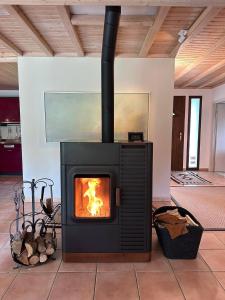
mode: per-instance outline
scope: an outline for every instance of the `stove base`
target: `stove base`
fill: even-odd
[[[151,260],[151,253],[149,252],[145,252],[143,253],[62,253],[63,261],[66,262],[95,262],[93,263],[102,262],[146,262]]]

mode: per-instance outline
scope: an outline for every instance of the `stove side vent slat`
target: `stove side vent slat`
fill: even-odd
[[[146,174],[148,166],[147,152],[147,147],[144,145],[136,149],[134,145],[129,146],[131,147],[121,145],[120,160],[120,167],[121,198],[120,217],[120,241],[121,251],[127,252],[147,251],[148,237],[147,238],[146,214],[148,210],[146,206],[147,188],[147,178]]]

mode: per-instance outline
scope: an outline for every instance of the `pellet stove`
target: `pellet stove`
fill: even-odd
[[[114,57],[117,33],[121,8],[116,6],[106,8],[103,40],[102,59],[102,143],[89,143],[65,142],[61,143],[61,177],[62,199],[62,249],[64,261],[95,262],[112,261],[146,261],[150,260],[151,242],[151,228],[152,222],[151,217],[152,195],[152,143],[145,142],[135,143],[114,143]]]

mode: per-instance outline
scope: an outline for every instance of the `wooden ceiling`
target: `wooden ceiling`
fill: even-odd
[[[115,0],[107,1],[95,0],[0,0],[0,89],[18,89],[17,68],[16,58],[20,56],[101,56],[104,15],[104,5],[122,5],[122,12],[118,36],[116,53],[118,57],[142,57],[163,58],[176,57],[175,88],[212,88],[225,82],[225,0],[123,0],[119,2]],[[184,41],[180,44],[178,32],[185,30]]]

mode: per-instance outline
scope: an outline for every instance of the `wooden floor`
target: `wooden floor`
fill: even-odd
[[[154,231],[152,237],[153,242],[152,261],[144,263],[66,263],[62,261],[61,248],[61,232],[57,229],[58,247],[56,260],[40,266],[13,270],[14,264],[11,257],[9,245],[9,225],[11,221],[15,216],[14,207],[12,200],[13,194],[13,185],[19,179],[6,178],[4,179],[0,178],[0,299],[7,300],[17,299],[18,300],[43,300],[48,299],[55,300],[59,299],[92,300],[166,300],[225,300],[225,232],[206,232],[203,236],[198,257],[193,260],[169,260],[164,257],[160,248],[156,235]],[[26,203],[26,210],[30,210],[30,203]]]

